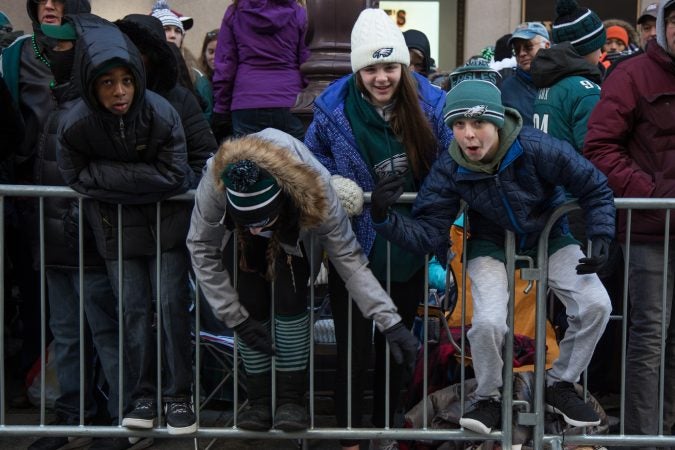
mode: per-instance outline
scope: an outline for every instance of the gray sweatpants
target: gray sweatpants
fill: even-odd
[[[588,364],[609,319],[611,305],[609,296],[596,274],[578,275],[575,270],[578,260],[585,256],[578,245],[568,245],[549,256],[548,284],[565,306],[569,325],[564,337],[560,343],[560,355],[547,375],[547,382],[561,381],[576,382]],[[498,400],[501,396],[503,359],[502,352],[507,326],[508,283],[505,265],[495,258],[484,256],[468,260],[467,272],[472,284],[473,315],[471,327],[467,334],[471,347],[473,366],[477,381],[476,395],[480,398],[493,398]]]

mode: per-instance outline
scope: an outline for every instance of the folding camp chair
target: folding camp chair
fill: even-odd
[[[203,423],[201,415],[211,403],[213,409],[224,413],[213,420],[219,426],[231,426],[234,417],[233,410],[235,404],[234,385],[236,379],[237,391],[236,402],[239,412],[247,405],[246,394],[246,376],[242,360],[235,358],[234,345],[234,332],[215,317],[210,306],[204,297],[199,293],[192,277],[190,279],[193,301],[189,311],[195,318],[199,317],[199,321],[193,320],[192,338],[195,349],[195,379],[198,383],[198,393],[199,401],[195,401],[196,411],[199,415],[200,427]],[[210,448],[217,439],[213,438],[205,449]],[[199,340],[195,338],[197,326],[199,327]],[[200,303],[197,309],[197,298]]]

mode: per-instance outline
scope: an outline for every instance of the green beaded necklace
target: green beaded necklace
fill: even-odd
[[[32,48],[36,57],[50,69],[51,69],[51,64],[47,58],[43,54],[39,49],[36,40],[34,33],[31,38]],[[50,89],[54,89],[56,85],[56,80],[51,80],[49,84]]]

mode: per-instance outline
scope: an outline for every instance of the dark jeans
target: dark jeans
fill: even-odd
[[[631,243],[629,261],[629,279],[630,323],[626,359],[626,423],[625,430],[627,434],[658,434],[659,400],[659,386],[660,354],[663,338],[665,347],[664,435],[669,435],[675,423],[675,322],[672,317],[674,299],[673,294],[673,285],[675,269],[675,246],[670,243],[668,258],[667,285],[664,312],[663,305],[663,243],[646,244],[640,243]],[[662,337],[661,328],[665,320],[666,337]]]
[[[348,294],[343,281],[331,263],[329,267],[329,287],[331,308],[335,326],[337,353],[337,367],[335,397],[335,405],[338,427],[347,427],[347,383],[348,333]],[[352,304],[352,390],[351,405],[352,409],[351,426],[357,428],[362,426],[363,401],[373,338],[373,320],[364,318],[356,304]],[[408,282],[392,282],[390,294],[406,327],[411,328],[419,301],[424,298],[424,269],[420,269]],[[375,344],[375,355],[374,392],[372,422],[375,427],[383,428],[385,424],[386,338],[376,329],[374,338]],[[394,414],[397,408],[401,391],[407,381],[405,367],[397,364],[390,357],[389,425],[393,426]],[[358,441],[343,441],[342,446],[353,445]]]
[[[232,111],[232,123],[234,136],[240,136],[255,133],[263,130],[267,128],[276,128],[289,134],[301,141],[304,139],[305,130],[301,120],[290,112],[290,108],[259,108],[257,109],[244,109]]]
[[[124,260],[123,292],[125,363],[125,380],[129,380],[132,402],[141,398],[154,398],[156,394],[156,375],[157,358],[155,312],[157,258],[152,256]],[[160,292],[161,324],[163,398],[167,402],[188,400],[191,394],[192,374],[192,353],[190,329],[188,269],[189,265],[187,249],[183,247],[161,252]],[[118,287],[119,272],[117,260],[106,261],[115,296],[119,296]]]
[[[50,320],[49,324],[53,334],[57,372],[61,392],[55,403],[56,412],[70,423],[76,423],[79,417],[80,379],[80,352],[79,309],[80,295],[78,270],[58,269],[47,268],[46,275],[49,293]],[[93,379],[92,342],[99,357],[110,390],[108,398],[108,412],[113,419],[117,419],[118,393],[118,333],[117,304],[106,271],[86,271],[84,277],[83,305],[85,317],[85,350],[84,362],[85,366],[84,392],[85,396],[85,419],[92,419],[96,413],[96,406],[93,395],[95,384]]]

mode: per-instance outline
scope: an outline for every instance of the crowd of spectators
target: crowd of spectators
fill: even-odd
[[[220,28],[206,32],[196,59],[182,43],[194,20],[158,0],[150,11],[131,14],[112,22],[91,13],[90,0],[25,0],[32,32],[14,32],[10,19],[1,11],[0,139],[4,142],[0,173],[3,184],[71,187],[85,198],[12,198],[5,202],[6,293],[21,298],[19,313],[23,346],[16,372],[23,378],[40,354],[40,290],[43,285],[60,395],[53,404],[57,425],[107,423],[141,431],[165,425],[169,434],[188,435],[196,431],[190,309],[193,277],[216,319],[235,332],[245,372],[248,402],[236,425],[242,429],[296,431],[310,427],[306,406],[311,328],[307,306],[309,283],[324,262],[336,341],[335,415],[338,427],[399,427],[398,413],[416,359],[418,342],[410,332],[427,284],[424,254],[446,268],[451,226],[462,211],[468,228],[466,275],[471,279],[472,323],[468,335],[477,387],[458,424],[478,434],[501,427],[502,351],[506,334],[508,293],[504,246],[505,230],[516,233],[518,253],[534,257],[539,238],[552,211],[571,198],[582,208],[558,219],[548,239],[548,281],[560,318],[560,354],[546,374],[545,407],[572,428],[600,425],[600,415],[575,388],[599,352],[617,355],[616,342],[601,341],[611,314],[622,302],[614,272],[627,260],[628,331],[625,382],[626,434],[658,435],[659,395],[662,399],[664,434],[675,432],[675,323],[672,319],[675,249],[666,245],[675,226],[663,210],[615,211],[614,197],[669,199],[675,192],[675,171],[669,168],[675,133],[675,0],[647,4],[634,24],[604,17],[572,0],[558,0],[552,25],[526,21],[454,70],[439,70],[423,30],[401,30],[382,9],[363,9],[351,30],[351,73],[338,78],[314,99],[314,115],[308,127],[292,109],[309,80],[300,68],[309,59],[307,10],[302,0],[235,0],[225,10]],[[32,443],[31,450],[70,448],[139,449],[152,445],[152,438],[98,438],[45,436]],[[370,443],[372,449],[399,449],[396,440],[378,439]],[[195,203],[168,200],[194,189]],[[411,205],[397,202],[403,191],[418,194]],[[366,191],[372,200],[354,210],[354,199]],[[342,449],[359,449],[360,440],[341,440]],[[80,301],[86,326],[84,343],[80,343]],[[371,388],[375,398],[368,412],[362,399]],[[367,384],[371,359],[375,362],[372,387]],[[100,388],[106,393],[105,405],[96,399]],[[96,378],[94,360],[103,372]]]

